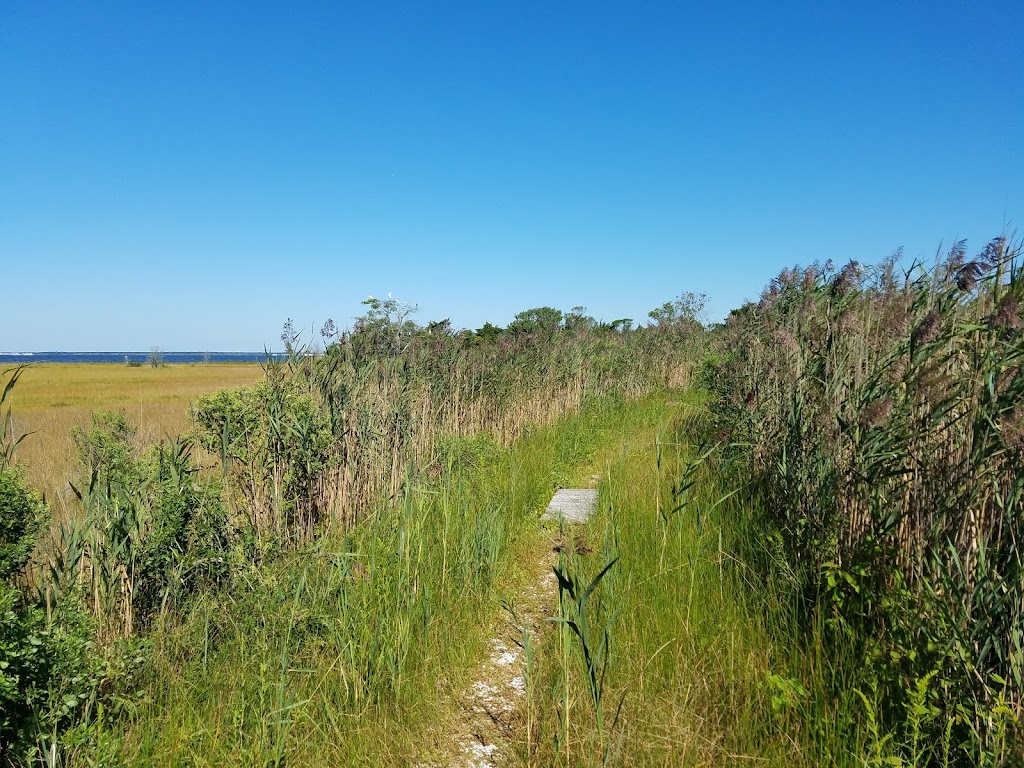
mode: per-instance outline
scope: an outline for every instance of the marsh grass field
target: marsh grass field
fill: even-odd
[[[31,485],[43,491],[55,510],[67,511],[70,481],[79,483],[83,472],[72,436],[74,428],[88,428],[93,413],[101,411],[123,412],[137,429],[136,438],[140,446],[158,442],[167,434],[175,435],[189,432],[192,428],[191,405],[202,395],[221,388],[251,385],[262,377],[263,371],[258,363],[169,364],[159,367],[143,366],[133,367],[108,363],[38,363],[25,368],[17,385],[9,395],[15,431],[31,435],[19,447],[18,458]]]

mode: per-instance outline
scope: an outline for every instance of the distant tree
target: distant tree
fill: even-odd
[[[438,321],[433,321],[429,322],[424,330],[429,336],[454,336],[454,331],[449,318]]]
[[[657,326],[662,328],[675,326],[684,327],[703,326],[704,310],[709,297],[703,293],[685,292],[675,299],[649,312],[649,317],[654,320]]]
[[[543,332],[544,333],[553,333],[561,327],[563,316],[562,311],[549,307],[540,307],[526,310],[517,314],[508,327],[508,331],[515,334]]]
[[[566,330],[577,331],[586,331],[594,328],[597,324],[596,320],[586,314],[586,307],[582,306],[574,306],[564,317],[564,326]]]
[[[473,340],[478,343],[492,343],[498,339],[504,333],[504,329],[487,321],[482,327],[476,330],[473,334]]]
[[[162,351],[160,347],[155,345],[150,348],[150,352],[148,358],[148,362],[151,367],[156,368],[162,367],[164,365]]]
[[[380,299],[370,296],[361,303],[369,308],[365,315],[356,318],[350,338],[353,349],[358,356],[373,355],[396,356],[402,353],[409,345],[419,329],[409,317],[418,311],[418,306],[393,298],[389,292],[387,299]]]

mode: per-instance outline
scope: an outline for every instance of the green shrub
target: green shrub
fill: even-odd
[[[0,580],[10,580],[17,576],[27,563],[34,547],[36,538],[44,522],[45,508],[41,495],[28,487],[19,469],[13,467],[0,470]]]
[[[10,754],[30,739],[35,702],[44,686],[49,665],[43,639],[44,625],[42,612],[28,601],[17,582],[30,557],[44,520],[45,506],[40,495],[29,489],[20,471],[15,467],[0,468],[0,756]]]
[[[72,435],[78,452],[80,463],[90,471],[96,471],[100,483],[113,482],[121,482],[131,484],[138,480],[134,443],[137,431],[122,412],[106,411],[98,411],[91,415],[91,427],[87,430],[81,427],[73,428]]]

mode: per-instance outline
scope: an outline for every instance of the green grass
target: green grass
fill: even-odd
[[[200,595],[178,624],[166,624],[152,635],[152,678],[142,682],[147,695],[132,717],[120,719],[100,746],[123,762],[204,765],[247,765],[256,764],[405,765],[444,751],[445,708],[481,652],[500,596],[516,591],[519,556],[535,547],[542,532],[537,518],[556,486],[581,483],[601,451],[659,417],[664,396],[633,401],[603,400],[552,426],[536,429],[508,450],[484,437],[447,441],[443,451],[445,469],[433,484],[409,484],[399,502],[383,507],[345,536],[323,539],[268,566],[250,568],[241,574],[233,591]]]
[[[791,766],[831,764],[856,750],[856,744],[843,745],[836,733],[806,732],[805,716],[813,712],[815,674],[785,623],[780,599],[735,556],[747,512],[720,482],[715,455],[705,458],[692,442],[703,408],[700,397],[690,394],[680,408],[660,408],[659,416],[604,455],[598,514],[585,528],[593,553],[563,553],[561,565],[577,596],[613,561],[582,609],[565,594],[561,616],[579,625],[585,613],[589,629],[587,647],[571,629],[561,624],[539,651],[531,710],[536,736],[519,748],[518,764],[531,766],[572,765],[674,766],[763,764]]]

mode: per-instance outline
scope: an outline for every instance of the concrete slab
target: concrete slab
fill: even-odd
[[[597,498],[597,489],[561,489],[557,491],[542,516],[543,520],[557,520],[562,519],[571,523],[586,523],[596,510]]]

